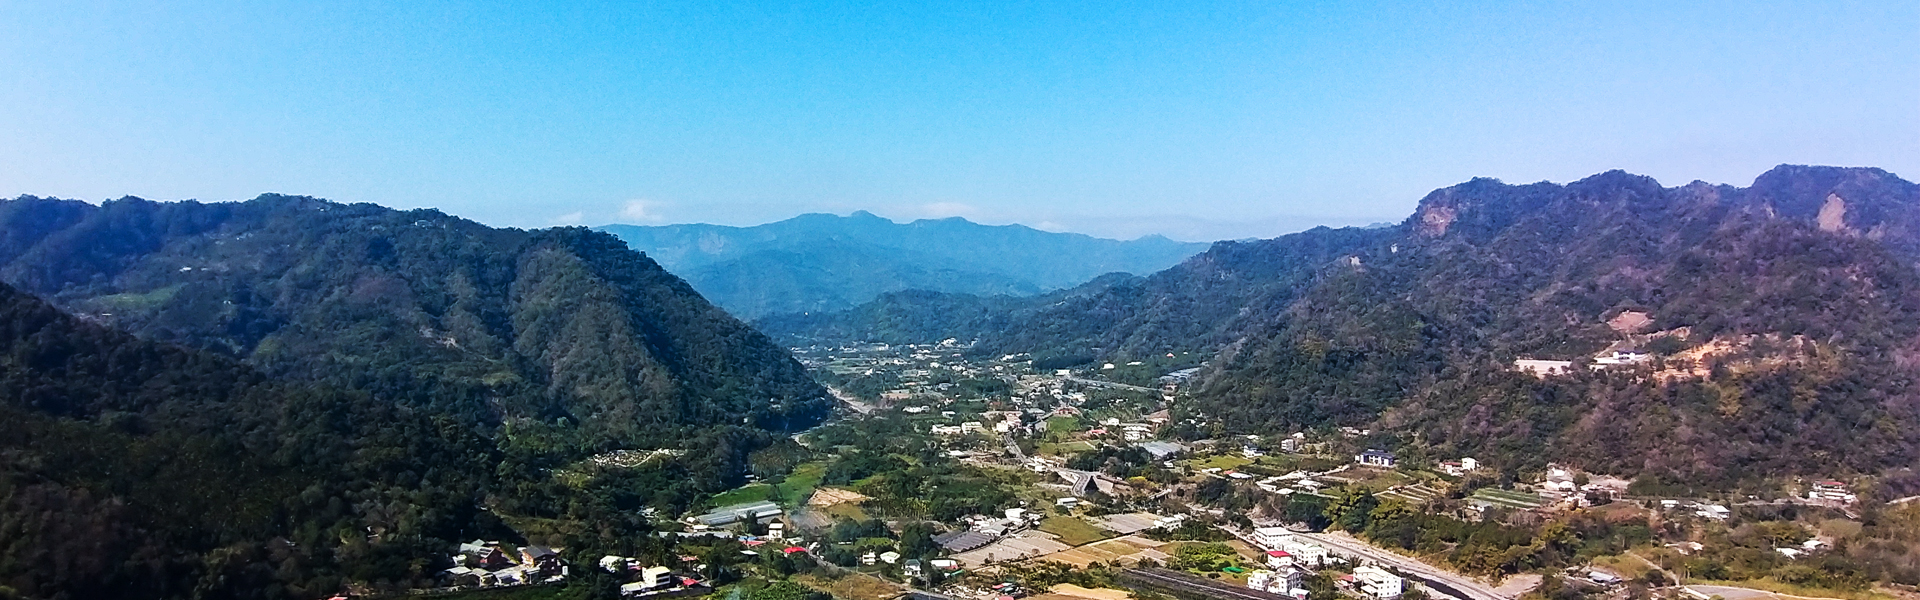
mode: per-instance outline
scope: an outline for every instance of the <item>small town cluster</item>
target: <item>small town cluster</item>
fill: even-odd
[[[613,576],[628,598],[701,595],[758,578],[796,581],[821,593],[849,600],[887,600],[906,593],[922,600],[1008,600],[1036,594],[1048,600],[1116,600],[1115,593],[1262,600],[1397,599],[1516,600],[1526,595],[1580,594],[1624,600],[1650,596],[1704,598],[1717,592],[1692,582],[1734,579],[1725,569],[1703,574],[1705,566],[1749,543],[1756,522],[1778,529],[1794,511],[1846,520],[1862,501],[1847,480],[1797,482],[1773,496],[1693,496],[1638,489],[1633,482],[1554,462],[1541,472],[1517,474],[1472,456],[1407,457],[1371,444],[1373,431],[1351,427],[1259,435],[1224,435],[1203,417],[1175,410],[1198,364],[1177,354],[1131,363],[1056,368],[1021,354],[982,359],[954,340],[940,344],[796,348],[803,363],[827,380],[848,409],[834,424],[795,437],[811,457],[783,476],[753,482],[679,518],[656,516],[658,528],[685,543],[734,543],[732,572],[713,568],[714,557],[685,555],[663,564],[640,557],[576,557]],[[568,578],[571,569],[546,548],[477,541],[463,546],[448,585],[463,588],[538,584]],[[1764,549],[1778,564],[1814,565],[1832,550],[1833,532],[1799,526],[1766,531]],[[1556,522],[1603,528],[1618,540],[1550,554],[1530,531],[1552,531]],[[1444,525],[1522,540],[1463,556],[1472,539],[1427,543],[1437,551],[1411,552],[1429,528]],[[597,457],[598,464],[634,469],[679,455],[668,449]],[[1045,564],[1103,576],[1094,587],[1039,574]],[[1400,534],[1379,524],[1408,514],[1442,519]],[[901,488],[924,471],[936,479]],[[1396,536],[1409,541],[1408,548],[1382,542]],[[978,484],[953,499],[939,494]]]

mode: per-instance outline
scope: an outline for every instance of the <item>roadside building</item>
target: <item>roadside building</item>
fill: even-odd
[[[1399,597],[1403,591],[1404,582],[1402,578],[1376,566],[1367,565],[1356,568],[1353,572],[1356,591],[1369,598],[1376,600],[1391,600]]]
[[[1292,590],[1299,587],[1304,578],[1304,574],[1299,568],[1289,567],[1273,570],[1256,570],[1249,574],[1246,585],[1250,589],[1276,594],[1286,595]]]
[[[780,515],[784,512],[776,503],[769,501],[761,501],[734,505],[716,509],[711,512],[693,518],[698,524],[710,527],[717,527],[743,521],[756,521]]]
[[[1188,448],[1178,443],[1167,441],[1150,441],[1138,444],[1138,446],[1149,453],[1154,460],[1165,460],[1187,452]]]
[[[1458,477],[1477,470],[1479,465],[1477,460],[1471,457],[1467,457],[1456,461],[1448,461],[1441,464],[1442,471],[1448,475]]]
[[[1731,511],[1726,506],[1714,504],[1697,505],[1695,515],[1712,520],[1725,520],[1731,517]]]
[[[1253,531],[1253,541],[1261,546],[1270,550],[1285,550],[1286,546],[1292,543],[1295,538],[1296,533],[1283,527],[1260,527]]]
[[[1354,457],[1357,464],[1386,468],[1393,468],[1397,462],[1397,458],[1393,453],[1377,449],[1369,449]]]
[[[1292,556],[1297,566],[1304,566],[1314,568],[1324,567],[1331,556],[1331,551],[1325,547],[1297,537],[1280,548]]]
[[[1825,481],[1815,482],[1808,494],[1808,498],[1814,500],[1827,500],[1845,503],[1852,503],[1857,500],[1857,496],[1850,492],[1846,483],[1839,481]]]
[[[1267,552],[1266,563],[1269,568],[1277,570],[1295,567],[1295,562],[1293,556],[1289,553],[1283,550],[1272,550]]]

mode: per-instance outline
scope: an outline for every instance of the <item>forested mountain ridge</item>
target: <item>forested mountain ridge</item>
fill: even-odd
[[[360,393],[280,383],[226,357],[148,342],[65,315],[38,299],[0,284],[0,440],[0,568],[0,592],[34,598],[319,597],[339,591],[351,581],[418,582],[432,575],[419,564],[465,536],[476,535],[477,502],[499,456],[489,440],[443,416],[429,415]]]
[[[1077,287],[1030,298],[909,291],[888,294],[854,309],[833,313],[772,316],[755,322],[768,332],[800,343],[811,339],[864,340],[907,343],[951,337],[978,341],[981,352],[1028,352],[1047,357],[1141,357],[1158,353],[1215,349],[1236,339],[1240,332],[1268,320],[1333,261],[1366,246],[1387,244],[1395,229],[1321,228],[1271,240],[1225,241],[1175,267],[1143,277],[1114,273]]]
[[[397,211],[367,204],[344,205],[306,197],[266,195],[242,203],[159,203],[130,198],[99,204],[25,197],[0,203],[0,278],[76,314],[147,338],[214,350],[244,359],[270,376],[312,380],[371,392],[487,427],[515,418],[577,426],[582,448],[668,447],[698,428],[730,422],[780,429],[817,422],[831,406],[824,393],[783,349],[704,300],[685,283],[607,234],[577,228],[533,231],[491,228],[431,210]]]
[[[1362,442],[1400,448],[1413,461],[1468,454],[1523,470],[1557,459],[1598,471],[1713,487],[1783,474],[1871,473],[1920,460],[1920,435],[1901,425],[1920,416],[1920,392],[1912,389],[1920,295],[1914,222],[1920,215],[1917,187],[1878,169],[1782,166],[1745,188],[1697,183],[1673,188],[1616,170],[1569,184],[1510,185],[1484,178],[1432,192],[1400,226],[1381,230],[1316,230],[1264,241],[1223,244],[1172,269],[1146,277],[1035,299],[893,296],[844,314],[764,321],[767,331],[803,338],[978,339],[985,352],[1086,352],[1087,358],[1132,359],[1187,347],[1216,353],[1198,382],[1190,412],[1206,415],[1196,437],[1231,432],[1282,433],[1304,427],[1373,426],[1376,438]],[[1644,345],[1662,355],[1652,364],[1542,379],[1511,369],[1515,357],[1586,360],[1605,349]]]
[[[841,310],[867,301],[882,293],[907,290],[928,290],[989,295],[1028,295],[1074,286],[1108,272],[1148,273],[1161,270],[1206,248],[1205,244],[1177,242],[1156,236],[1123,241],[1036,230],[1019,225],[989,226],[954,218],[897,223],[861,210],[847,217],[814,213],[750,228],[699,224],[656,226],[610,225],[600,229],[613,233],[682,276],[718,304],[747,319],[776,314]]]

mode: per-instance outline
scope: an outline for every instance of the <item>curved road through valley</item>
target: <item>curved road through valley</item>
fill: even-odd
[[[1421,561],[1380,548],[1341,532],[1331,532],[1318,534],[1306,533],[1298,534],[1323,545],[1338,554],[1363,558],[1374,562],[1391,566],[1400,571],[1432,584],[1437,583],[1453,589],[1443,589],[1439,586],[1433,586],[1436,590],[1453,595],[1463,596],[1463,600],[1514,600],[1513,597],[1502,595],[1489,586],[1474,579],[1454,572],[1430,565]]]

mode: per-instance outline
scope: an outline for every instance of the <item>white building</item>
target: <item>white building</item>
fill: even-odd
[[[1397,459],[1393,453],[1375,449],[1369,449],[1355,456],[1355,462],[1359,464],[1378,467],[1391,468],[1395,466]]]
[[[1628,349],[1626,350],[1617,350],[1605,355],[1598,356],[1592,361],[1595,366],[1602,367],[1638,364],[1650,360],[1651,356],[1636,350]]]
[[[1376,566],[1367,565],[1356,568],[1353,572],[1356,590],[1368,597],[1377,600],[1387,600],[1398,598],[1403,591],[1404,582],[1402,578]]]
[[[1847,503],[1852,503],[1857,500],[1857,496],[1849,491],[1846,483],[1839,481],[1822,481],[1814,483],[1808,494],[1808,498],[1814,500],[1829,500]]]
[[[1441,468],[1447,475],[1458,477],[1477,470],[1480,465],[1476,459],[1470,457],[1466,457],[1456,461],[1449,461],[1442,463]]]
[[[663,566],[647,567],[641,571],[641,577],[635,583],[640,584],[643,590],[655,590],[673,587],[676,581],[668,567]]]
[[[1299,587],[1304,577],[1304,573],[1299,569],[1291,567],[1287,567],[1277,570],[1255,570],[1248,576],[1247,587],[1251,589],[1277,594],[1287,595],[1292,589]]]
[[[629,569],[632,565],[632,559],[613,555],[608,555],[602,557],[598,562],[600,568],[609,572],[618,573]]]
[[[1292,556],[1297,566],[1324,567],[1331,553],[1327,548],[1307,541],[1301,538],[1296,538],[1281,548]]]
[[[1270,550],[1286,550],[1285,546],[1293,542],[1295,536],[1294,532],[1283,527],[1262,527],[1254,529],[1252,538],[1254,542]]]
[[[1722,505],[1698,505],[1696,512],[1697,516],[1714,520],[1724,520],[1730,517],[1731,511],[1726,507]]]

